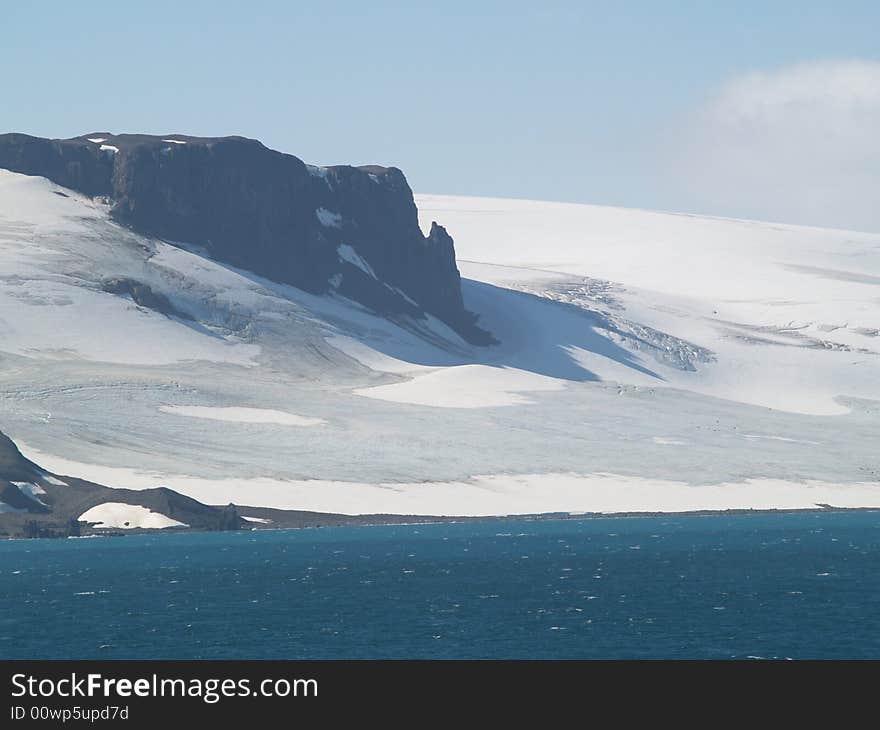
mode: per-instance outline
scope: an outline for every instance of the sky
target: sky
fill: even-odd
[[[516,2],[445,0],[441,3],[240,1],[108,3],[2,1],[0,130],[66,138],[92,131],[245,135],[316,164],[385,164],[402,168],[415,192],[507,197],[603,204],[878,231],[880,227],[880,2],[674,2]]]

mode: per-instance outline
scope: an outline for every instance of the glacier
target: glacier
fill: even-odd
[[[502,515],[547,512],[615,512],[880,506],[880,235],[584,205],[416,194],[423,231],[438,219],[454,234],[465,305],[499,342],[473,346],[434,317],[394,323],[337,294],[314,295],[214,260],[196,246],[139,235],[111,220],[107,204],[40,179],[0,170],[0,425],[28,457],[53,473],[131,489],[165,486],[212,505],[226,503],[349,514]],[[155,296],[139,300],[107,282],[136,281]],[[170,309],[144,305],[167,300]]]

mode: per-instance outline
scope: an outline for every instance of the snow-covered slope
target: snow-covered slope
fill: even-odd
[[[669,385],[742,402],[805,413],[830,414],[847,412],[846,397],[880,399],[880,235],[604,207],[515,200],[421,196],[417,198],[423,223],[442,217],[453,231],[464,277],[533,293],[579,307],[627,328],[632,323],[646,342],[642,352],[649,356],[654,345],[670,353],[670,359],[656,367],[653,375],[629,378],[618,371],[604,374],[637,384]],[[646,326],[703,349],[699,354],[674,352],[679,344],[659,338],[638,326]],[[585,367],[603,369],[603,364],[590,354],[573,353]]]
[[[584,206],[432,196],[417,197],[424,229],[438,219],[455,238],[466,306],[500,342],[487,348],[470,345],[437,319],[390,322],[337,295],[315,296],[212,260],[191,246],[139,236],[111,221],[106,206],[46,181],[0,171],[0,424],[28,456],[53,472],[136,489],[165,485],[202,501],[345,513],[468,514],[556,511],[666,510],[741,507],[880,506],[880,471],[875,443],[880,426],[880,236]]]
[[[81,522],[93,523],[96,528],[137,529],[165,529],[171,527],[187,527],[187,525],[160,513],[154,512],[143,506],[114,502],[106,502],[91,508],[78,517]]]

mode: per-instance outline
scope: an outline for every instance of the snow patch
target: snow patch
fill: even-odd
[[[48,474],[44,474],[41,478],[44,482],[57,486],[62,486],[66,487],[69,486],[67,483]]]
[[[414,307],[418,309],[420,305],[402,290],[396,287],[391,286],[387,284],[385,286],[390,289]]]
[[[46,493],[43,488],[33,483],[25,482],[12,482],[18,489],[27,495],[35,499],[37,495],[45,495]]]
[[[521,370],[480,365],[465,365],[434,370],[425,374],[421,374],[405,382],[354,390],[355,395],[395,402],[447,408],[480,408],[523,405],[534,403],[519,393],[533,391],[557,391],[565,388],[564,381]]]
[[[320,223],[325,227],[342,228],[342,218],[341,214],[329,210],[322,207],[319,207],[316,211],[316,216]]]
[[[348,244],[342,244],[336,249],[340,260],[345,261],[355,266],[360,269],[370,277],[378,279],[372,267],[357,253],[353,247]]]
[[[17,487],[20,493],[24,496],[32,500],[43,507],[48,506],[37,496],[47,494],[43,488],[33,483],[25,482],[12,482],[13,485]]]
[[[332,185],[329,176],[329,170],[325,167],[307,164],[306,167],[310,175],[323,180],[327,187],[332,190]]]
[[[187,527],[189,526],[160,513],[156,513],[142,506],[115,502],[108,502],[93,507],[82,514],[78,519],[83,522],[94,523],[94,527],[101,528],[132,529],[136,528],[155,529],[163,529],[173,527]]]
[[[793,443],[801,443],[813,445],[819,445],[819,443],[815,441],[805,440],[779,436],[769,435],[747,434],[743,434],[743,438],[751,440],[769,440]]]
[[[377,372],[396,373],[430,372],[432,368],[417,365],[412,362],[387,355],[371,347],[367,343],[355,338],[337,334],[325,337],[325,341],[334,348],[355,360],[366,367]],[[413,347],[413,360],[422,352],[428,347],[423,343],[418,343],[421,345]]]
[[[269,409],[263,409],[244,407],[222,407],[165,405],[158,408],[161,412],[196,418],[242,423],[287,425],[292,426],[311,426],[326,423],[323,419],[306,417],[287,412]]]

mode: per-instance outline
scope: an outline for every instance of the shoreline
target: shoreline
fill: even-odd
[[[671,512],[642,511],[578,513],[544,513],[486,516],[384,515],[342,515],[330,513],[296,513],[302,521],[298,524],[268,524],[254,523],[249,527],[226,531],[242,533],[272,531],[332,529],[343,527],[358,527],[419,526],[441,524],[460,524],[464,523],[568,521],[615,519],[688,518],[728,516],[732,517],[774,515],[813,515],[880,512],[880,507],[837,507],[829,505],[798,509],[787,508],[775,509],[757,509],[743,508],[724,510],[696,510]],[[175,528],[153,529],[140,528],[124,529],[109,528],[105,531],[91,529],[81,536],[28,538],[19,536],[1,536],[0,542],[36,540],[82,539],[170,534],[168,535],[197,534],[223,531],[192,528]],[[243,508],[243,510],[274,511],[264,508]]]
[[[341,522],[334,524],[287,526],[254,525],[245,531],[281,530],[290,529],[324,529],[336,527],[368,527],[443,524],[455,524],[469,522],[511,522],[593,520],[622,518],[627,519],[673,517],[741,516],[815,514],[832,514],[862,512],[880,512],[880,507],[838,507],[829,505],[812,508],[790,508],[768,509],[737,508],[724,510],[651,511],[597,512],[573,513],[555,512],[500,515],[454,516],[414,515],[354,515],[351,522]],[[328,517],[341,517],[328,512]]]

